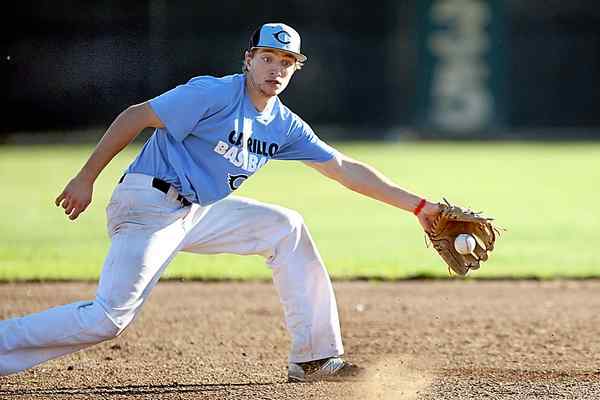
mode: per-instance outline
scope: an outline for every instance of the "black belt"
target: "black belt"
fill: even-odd
[[[165,181],[158,178],[153,178],[152,183],[152,187],[153,187],[157,189],[166,194],[167,194],[171,186],[170,184]],[[182,195],[178,193],[176,200],[182,203],[183,206],[190,206],[192,203],[183,196]],[[119,183],[122,183],[124,178],[126,174],[125,174],[120,178]]]

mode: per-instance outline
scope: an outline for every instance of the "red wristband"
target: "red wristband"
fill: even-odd
[[[426,204],[426,200],[425,199],[421,199],[417,206],[413,211],[413,214],[417,217],[422,210]]]

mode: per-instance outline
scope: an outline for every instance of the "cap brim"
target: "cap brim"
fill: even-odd
[[[305,62],[307,59],[307,57],[300,53],[298,53],[286,50],[280,48],[265,46],[255,46],[250,49],[257,49],[259,48],[273,50],[282,52],[291,55],[296,58],[297,61],[301,62]]]

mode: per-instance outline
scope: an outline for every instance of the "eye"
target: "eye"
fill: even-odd
[[[281,63],[283,67],[287,67],[286,68],[292,65],[292,62],[290,60],[284,59]]]
[[[272,62],[271,61],[271,57],[265,55],[265,56],[262,57],[263,62],[268,63]]]

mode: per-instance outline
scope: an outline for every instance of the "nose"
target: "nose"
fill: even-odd
[[[283,77],[286,75],[287,71],[285,67],[275,65],[270,71],[270,75],[274,77],[280,76]]]

